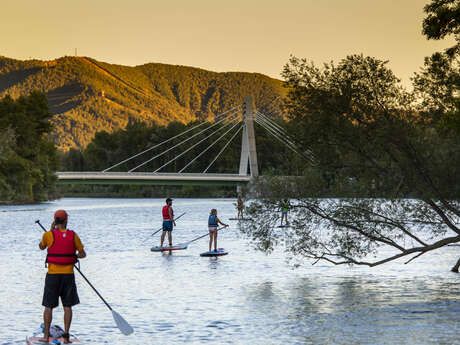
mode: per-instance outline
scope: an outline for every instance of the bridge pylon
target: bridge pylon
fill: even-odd
[[[249,173],[251,177],[255,177],[259,175],[258,168],[256,146],[255,140],[254,125],[255,107],[251,96],[244,97],[243,108],[243,118],[244,124],[242,138],[241,156],[240,158],[239,175],[248,175],[248,166],[249,168]]]

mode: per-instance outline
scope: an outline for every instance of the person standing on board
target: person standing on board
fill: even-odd
[[[171,197],[166,199],[166,204],[162,209],[163,224],[162,227],[161,243],[160,246],[163,247],[163,245],[166,233],[168,234],[168,239],[170,248],[172,245],[172,234],[173,226],[177,226],[174,220],[174,213],[172,207],[172,201]]]
[[[281,203],[280,207],[281,209],[281,222],[280,226],[283,226],[283,218],[285,221],[285,226],[289,225],[288,224],[288,220],[287,218],[290,207],[290,204],[288,199],[284,199]]]
[[[212,244],[214,241],[214,251],[217,251],[217,230],[218,224],[220,224],[225,227],[228,227],[228,225],[221,222],[219,218],[217,216],[217,211],[216,209],[212,209],[209,216],[208,221],[209,237],[210,235],[209,246],[209,251],[211,251]]]
[[[242,200],[240,195],[239,194],[237,201],[237,205],[238,213],[237,218],[239,219],[243,219],[243,200]]]
[[[52,315],[53,309],[59,305],[59,296],[64,309],[64,343],[70,343],[69,336],[69,332],[72,319],[72,307],[80,302],[78,297],[73,268],[78,258],[83,258],[87,256],[83,245],[77,234],[72,230],[67,230],[68,213],[64,210],[57,210],[54,215],[54,222],[52,223],[49,231],[45,232],[39,245],[40,250],[47,249],[46,263],[48,264],[48,271],[45,280],[44,292],[42,304],[45,308],[43,316],[44,320],[44,338],[40,341],[48,343],[50,335],[50,327],[52,320]]]

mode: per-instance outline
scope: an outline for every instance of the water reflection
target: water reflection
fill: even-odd
[[[310,344],[445,344],[460,344],[459,328],[460,316],[460,293],[458,289],[452,295],[452,283],[434,281],[429,283],[424,279],[390,279],[378,280],[374,278],[357,276],[358,277],[337,277],[326,279],[319,277],[302,278],[282,284],[267,281],[247,286],[244,290],[246,301],[246,313],[262,323],[266,321],[265,314],[270,313],[273,322],[265,325],[274,337],[282,337],[288,335],[294,339],[289,343]],[[438,332],[447,324],[453,321],[451,328]]]

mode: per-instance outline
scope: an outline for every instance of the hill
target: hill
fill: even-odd
[[[281,81],[256,73],[233,72],[219,73],[191,67],[152,63],[132,67],[105,63],[86,57],[63,57],[51,61],[29,60],[24,61],[0,57],[0,98],[7,94],[15,98],[35,90],[43,92],[47,97],[53,117],[51,121],[54,126],[52,134],[59,149],[66,151],[72,147],[83,148],[91,141],[96,132],[104,130],[110,133],[127,125],[131,121],[140,121],[150,124],[154,123],[165,125],[173,121],[178,121],[185,124],[198,119],[208,119],[241,103],[245,95],[252,95],[257,108],[263,112],[281,115],[280,107],[281,99],[286,92]]]

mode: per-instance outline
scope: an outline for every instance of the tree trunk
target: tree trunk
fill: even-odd
[[[452,269],[451,271],[457,273],[459,273],[460,261],[460,257],[459,259],[455,265]]]

